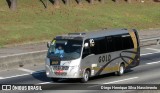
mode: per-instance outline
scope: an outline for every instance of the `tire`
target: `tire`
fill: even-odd
[[[121,64],[119,67],[119,71],[116,72],[117,77],[118,76],[122,76],[124,74],[125,68],[124,64]]]
[[[54,82],[58,82],[59,78],[52,78],[50,79]]]
[[[89,70],[86,70],[83,76],[83,78],[81,78],[81,82],[84,83],[86,83],[89,79],[90,74]]]

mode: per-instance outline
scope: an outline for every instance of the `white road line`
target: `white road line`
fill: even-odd
[[[134,79],[137,79],[139,77],[131,77],[133,78],[129,78],[120,80],[110,82],[104,83],[102,84],[111,84],[119,82],[126,81]]]
[[[18,68],[18,70],[28,72],[32,74],[34,71],[35,73],[35,71],[23,68]]]
[[[13,78],[18,77],[25,76],[29,75],[36,74],[44,72],[45,71],[36,71],[36,72],[25,74],[18,75],[6,77],[0,77],[0,80]]]
[[[5,79],[13,78],[18,77],[30,75],[31,74],[20,74],[22,75],[18,75],[7,77],[0,78],[0,80]]]
[[[145,49],[157,51],[160,52],[160,49],[148,48]]]
[[[128,78],[120,80],[114,81],[109,82],[100,84],[100,85],[96,85],[90,86],[88,87],[94,87],[102,85],[103,84],[111,84],[119,82],[128,81],[128,80],[137,79],[139,77],[131,77],[133,78]]]
[[[45,72],[45,70],[39,70],[41,71],[36,71],[31,74],[36,74]]]
[[[37,83],[40,84],[48,84],[53,82],[44,82],[42,83]]]
[[[140,54],[140,56],[150,55],[153,54],[160,53],[160,52],[154,52],[152,53]]]
[[[3,56],[0,56],[0,58],[2,58],[14,56],[18,56],[28,54],[37,53],[42,52],[46,52],[48,50],[42,50],[40,51],[29,52],[23,53],[15,54]]]
[[[3,77],[0,77],[0,79],[3,79]]]
[[[145,63],[150,65],[151,64],[155,64],[160,63],[160,61],[156,61],[158,62],[153,62],[147,63]]]
[[[160,49],[148,48],[146,48],[144,49],[153,50],[157,52],[143,54],[140,54],[140,56],[150,55],[153,54],[160,53]]]

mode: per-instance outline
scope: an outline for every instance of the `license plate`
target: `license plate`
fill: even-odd
[[[57,70],[54,72],[59,73],[63,73],[63,70]]]
[[[61,75],[65,72],[62,70],[56,70],[54,73],[57,75]]]

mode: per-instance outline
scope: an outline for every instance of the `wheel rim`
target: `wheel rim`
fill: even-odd
[[[86,72],[84,76],[85,81],[88,81],[88,73]]]
[[[124,69],[123,66],[120,66],[120,74],[123,74],[124,73]]]

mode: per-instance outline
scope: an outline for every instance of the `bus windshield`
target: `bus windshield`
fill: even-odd
[[[82,44],[82,40],[53,40],[51,43],[50,47],[48,51],[48,56],[59,57],[62,59],[60,60],[71,60],[79,58],[81,54]]]

